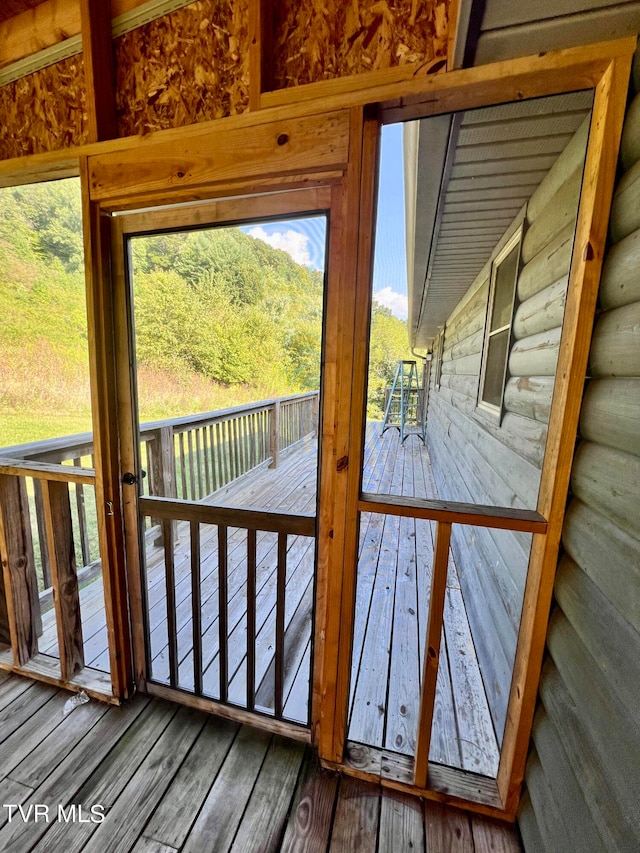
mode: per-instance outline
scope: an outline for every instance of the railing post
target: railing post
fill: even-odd
[[[437,522],[427,630],[424,654],[423,676],[421,688],[420,705],[414,765],[414,786],[421,788],[426,788],[428,773],[428,759],[430,747],[437,679],[440,657],[440,650],[447,579],[449,551],[451,532],[451,522]]]
[[[153,440],[148,442],[147,449],[150,478],[149,491],[150,495],[169,497],[177,497],[177,492],[175,472],[176,467],[173,428],[172,426],[166,426],[155,430],[152,434]],[[162,545],[164,540],[161,534],[154,542],[155,545]],[[152,525],[161,525],[160,519],[152,519]],[[176,531],[174,523],[174,536]]]
[[[276,468],[279,463],[280,419],[281,421],[281,405],[279,400],[276,400],[269,413],[270,419],[270,451],[271,459],[270,468]]]
[[[177,497],[175,478],[175,456],[172,426],[160,428],[153,433],[154,440],[150,442],[148,447],[150,474],[150,486],[154,489],[151,493],[157,496],[172,497]]]
[[[39,651],[37,638],[42,632],[42,627],[35,564],[26,490],[24,479],[7,475],[0,475],[0,553],[2,557],[4,606],[0,611],[0,626],[0,634],[10,639],[16,666],[22,666]],[[2,616],[2,610],[6,611],[6,616]]]

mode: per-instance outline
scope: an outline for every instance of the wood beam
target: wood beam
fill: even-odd
[[[0,69],[6,66],[79,35],[82,30],[80,0],[45,0],[34,8],[14,16],[0,23]],[[110,0],[112,17],[116,18],[146,4],[148,0]],[[104,7],[109,8],[108,1]]]
[[[6,20],[0,23],[0,68],[6,66],[63,41],[80,33],[80,12],[78,0],[46,0],[34,8]]]
[[[100,553],[102,561],[110,667],[113,695],[119,698],[128,695],[133,679],[123,531],[118,519],[122,518],[119,464],[119,442],[116,419],[118,404],[114,373],[115,363],[112,334],[114,309],[110,270],[108,221],[89,200],[87,163],[83,159],[80,164],[83,190],[83,215],[89,356],[96,479],[96,507]]]
[[[269,72],[273,34],[273,12],[270,0],[250,0],[249,15],[249,110],[259,110],[262,92],[268,90],[271,84]]]
[[[80,0],[81,24],[83,39],[83,53],[86,93],[86,106],[88,126],[88,142],[96,142],[117,137],[116,99],[112,40],[111,33],[111,4],[102,0]]]

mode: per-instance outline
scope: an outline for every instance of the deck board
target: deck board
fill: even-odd
[[[164,853],[211,850],[236,853],[364,850],[368,852],[417,853],[426,837],[426,851],[448,850],[464,853],[480,850],[520,851],[515,829],[320,769],[313,749],[188,708],[179,708],[161,700],[137,696],[124,707],[104,706],[94,700],[65,717],[66,725],[80,722],[80,711],[102,711],[92,724],[85,718],[79,740],[71,750],[62,750],[57,761],[41,762],[43,775],[34,791],[10,775],[21,763],[9,754],[10,774],[0,781],[2,803],[22,804],[25,811],[36,804],[49,807],[49,820],[34,821],[33,809],[26,821],[15,815],[9,823],[7,808],[0,809],[0,851],[64,851]],[[0,683],[0,733],[12,715],[11,705],[22,696],[33,699],[33,714],[13,733],[18,736],[28,729],[29,752],[36,764],[39,749],[55,755],[50,739],[64,738],[63,716],[56,715],[56,726],[47,725],[34,688],[17,691],[15,684],[30,684],[24,677],[13,675]],[[105,818],[101,824],[87,821],[91,806],[103,806]],[[69,811],[75,804],[76,820],[58,820],[59,805]],[[68,698],[66,694],[44,684],[51,700]],[[84,821],[78,819],[80,805]]]
[[[361,532],[348,739],[412,755],[415,748],[418,706],[426,630],[435,527],[432,522],[378,515],[368,518]],[[448,596],[437,681],[430,760],[495,777],[499,753],[466,614],[455,563],[451,554],[447,582]],[[369,426],[363,475],[368,491],[426,498],[438,497],[427,450],[416,435],[401,444],[397,430],[390,429],[382,437],[375,424]]]
[[[350,740],[411,755],[415,747],[418,701],[423,664],[435,525],[431,522],[365,512],[361,518],[348,732]],[[440,664],[438,675],[430,760],[493,776],[497,770],[498,751],[456,569],[451,556]],[[289,537],[286,610],[285,716],[303,722],[307,711],[311,637],[309,615],[312,602],[313,541],[302,537]],[[221,505],[312,513],[316,498],[316,443],[308,441],[282,456],[278,469],[263,466],[219,490],[210,500]],[[363,485],[366,490],[427,498],[438,497],[428,453],[416,435],[400,445],[397,429],[389,429],[382,438],[378,425],[370,425],[366,435]],[[256,574],[256,696],[259,706],[273,710],[275,625],[276,535],[257,535]],[[229,696],[240,705],[246,701],[246,534],[230,528],[228,550]],[[201,525],[201,620],[205,694],[219,698],[217,529],[210,525]],[[169,677],[164,551],[153,533],[147,535],[146,587],[149,605],[153,679],[168,685]],[[178,523],[175,555],[178,675],[181,688],[194,689],[189,525]],[[81,591],[85,653],[88,665],[109,667],[100,579]],[[51,614],[45,614],[46,629],[40,648],[58,648]]]

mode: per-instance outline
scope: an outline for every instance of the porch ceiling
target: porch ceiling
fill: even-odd
[[[437,332],[487,262],[495,245],[551,167],[591,108],[592,92],[585,91],[480,109],[426,119],[405,125],[405,181],[407,205],[407,257],[409,284],[409,322],[411,345],[419,349],[430,349]]]
[[[0,6],[0,22],[8,19],[23,12],[34,8],[40,4],[43,0],[4,0]]]

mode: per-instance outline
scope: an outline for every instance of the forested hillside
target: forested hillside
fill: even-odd
[[[295,263],[289,255],[234,228],[136,238],[131,242],[139,392],[143,420],[201,411],[318,387],[323,295],[323,273]],[[77,180],[0,190],[0,446],[90,429],[90,415],[80,195]],[[406,356],[406,325],[376,304],[370,385],[371,413],[377,415],[385,384],[389,381],[398,359]]]

